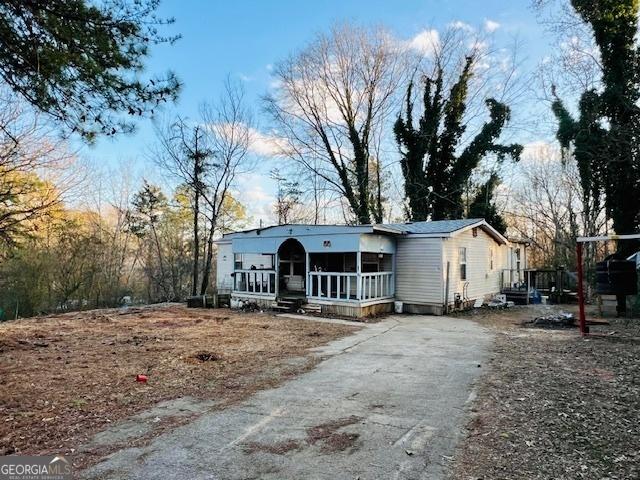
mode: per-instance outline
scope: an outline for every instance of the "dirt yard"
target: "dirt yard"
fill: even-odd
[[[489,367],[478,385],[478,396],[472,407],[472,419],[468,426],[468,435],[455,457],[452,478],[456,480],[485,479],[632,479],[640,476],[640,319],[627,324],[612,320],[612,325],[591,327],[592,336],[583,340],[576,330],[546,330],[520,327],[521,322],[547,312],[550,307],[525,307],[491,313],[468,314],[470,318],[496,331],[496,341]]]
[[[265,313],[237,313],[224,309],[213,310],[189,309],[179,305],[91,311],[0,323],[0,454],[38,454],[73,453],[95,433],[118,421],[165,400],[186,396],[215,401],[216,408],[244,398],[257,390],[273,386],[313,366],[317,360],[310,356],[300,361],[291,360],[308,354],[308,350],[358,329],[358,327],[276,317]],[[80,454],[74,463],[86,466],[108,451]],[[183,417],[162,419],[155,433],[188,419]],[[135,382],[138,374],[148,375],[147,383]]]

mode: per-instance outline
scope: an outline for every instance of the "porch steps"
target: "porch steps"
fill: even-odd
[[[313,304],[307,303],[308,304],[304,304],[300,307],[306,312],[311,313],[321,313],[321,305],[317,304]]]
[[[283,298],[279,299],[271,304],[271,309],[276,310],[281,312],[292,313],[296,313],[300,308],[306,312],[311,313],[321,313],[321,305],[317,304],[305,303],[301,303],[301,299],[289,299]]]
[[[277,299],[277,301],[271,304],[271,308],[278,311],[290,313],[296,311],[298,302],[293,300],[281,299]]]

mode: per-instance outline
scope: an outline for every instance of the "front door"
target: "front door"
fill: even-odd
[[[280,247],[278,251],[279,267],[279,293],[305,293],[306,259],[306,253],[301,243],[294,239],[287,239]]]

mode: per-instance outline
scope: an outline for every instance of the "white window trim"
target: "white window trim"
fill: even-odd
[[[459,262],[460,280],[463,281],[467,281],[468,277],[467,264],[467,248],[465,247],[458,247]],[[462,274],[463,270],[462,267],[464,264],[464,279]]]

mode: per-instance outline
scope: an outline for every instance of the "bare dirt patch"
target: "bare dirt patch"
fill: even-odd
[[[316,359],[292,363],[287,359],[307,355],[309,349],[355,331],[357,327],[275,317],[269,314],[231,312],[227,310],[188,309],[178,305],[74,313],[8,322],[0,325],[0,454],[40,454],[71,453],[90,439],[93,434],[125,418],[142,411],[162,401],[188,396],[198,399],[214,400],[218,407],[244,398],[257,390],[274,386],[283,380],[312,367]],[[84,452],[77,458],[79,465],[90,464],[108,451]],[[172,421],[158,423],[158,431],[174,426]],[[149,378],[146,383],[135,382],[137,373]],[[176,424],[189,419],[181,415]]]
[[[310,446],[318,445],[322,453],[328,454],[345,451],[353,451],[360,434],[352,433],[342,432],[338,431],[343,428],[360,422],[363,418],[356,416],[350,416],[326,422],[322,424],[311,427],[306,430],[306,438],[302,440],[291,439],[287,440],[270,442],[247,442],[243,444],[243,451],[248,454],[252,454],[257,452],[268,453],[275,455],[284,455],[292,451],[297,451]]]
[[[360,434],[338,432],[342,428],[357,423],[362,420],[361,417],[351,416],[327,422],[307,429],[307,440],[309,444],[314,445],[320,443],[322,451],[326,453],[333,453],[353,448]]]
[[[286,440],[272,443],[250,442],[243,444],[244,453],[251,454],[261,452],[277,455],[283,455],[291,451],[299,450],[303,447],[300,442],[295,440]]]
[[[496,330],[496,341],[489,367],[478,385],[478,395],[472,406],[472,419],[467,427],[469,433],[457,452],[452,474],[454,480],[523,478],[532,479],[593,479],[597,478],[620,479],[640,478],[640,329],[638,320],[630,323],[611,319],[611,325],[590,327],[594,336],[582,339],[576,329],[563,331],[519,328],[520,321],[554,308],[541,306],[489,313],[483,312],[470,316],[480,323]],[[564,310],[575,311],[575,307],[562,306]]]

